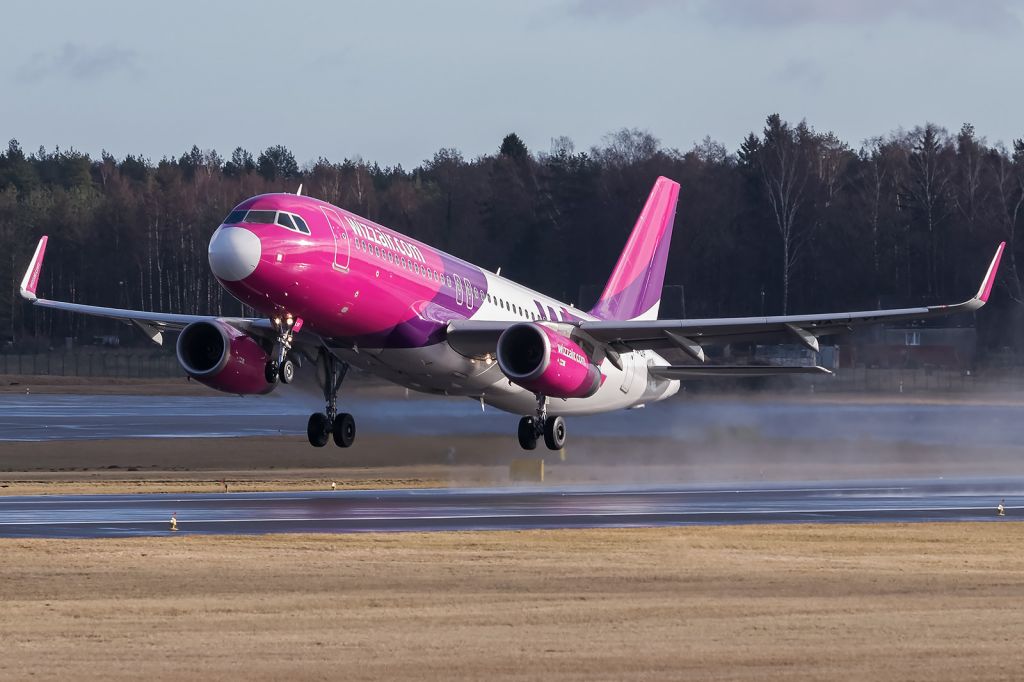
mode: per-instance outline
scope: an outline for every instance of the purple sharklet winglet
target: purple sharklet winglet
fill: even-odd
[[[666,177],[659,177],[652,190],[600,298],[590,312],[595,317],[606,320],[657,319],[680,185]]]

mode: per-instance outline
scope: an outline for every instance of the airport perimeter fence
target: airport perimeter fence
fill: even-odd
[[[112,378],[169,378],[180,377],[184,374],[174,355],[145,352],[134,353],[116,352],[93,352],[83,353],[65,352],[61,353],[20,354],[0,354],[0,375],[22,375]]]
[[[1012,392],[1019,391],[1024,385],[1024,368],[989,369],[979,372],[939,369],[916,369],[840,368],[831,376],[817,377],[807,376],[794,378],[793,387],[812,392],[835,392],[892,394],[911,393]]]

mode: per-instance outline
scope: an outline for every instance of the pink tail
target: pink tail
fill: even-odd
[[[608,320],[652,320],[657,319],[680,184],[661,176],[656,182],[599,300],[590,312],[595,317]]]

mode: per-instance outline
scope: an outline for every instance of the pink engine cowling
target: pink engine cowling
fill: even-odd
[[[497,344],[497,361],[501,370],[510,380],[528,390],[548,396],[560,398],[584,398],[593,395],[599,388],[601,381],[601,372],[587,357],[581,348],[568,338],[536,323],[519,323],[511,326],[502,333]]]
[[[211,388],[232,394],[262,394],[270,392],[276,386],[265,379],[265,366],[270,356],[255,339],[223,322],[213,320],[195,322],[184,328],[179,335],[176,347],[177,359],[188,375]]]

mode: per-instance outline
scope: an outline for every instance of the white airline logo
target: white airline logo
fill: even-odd
[[[581,365],[585,365],[589,364],[585,357],[569,348],[560,344],[557,347],[557,352],[573,360]]]
[[[405,255],[410,258],[426,263],[424,256],[418,247],[400,238],[391,236],[376,228],[357,221],[351,217],[347,217],[347,221],[355,234],[361,238]]]

